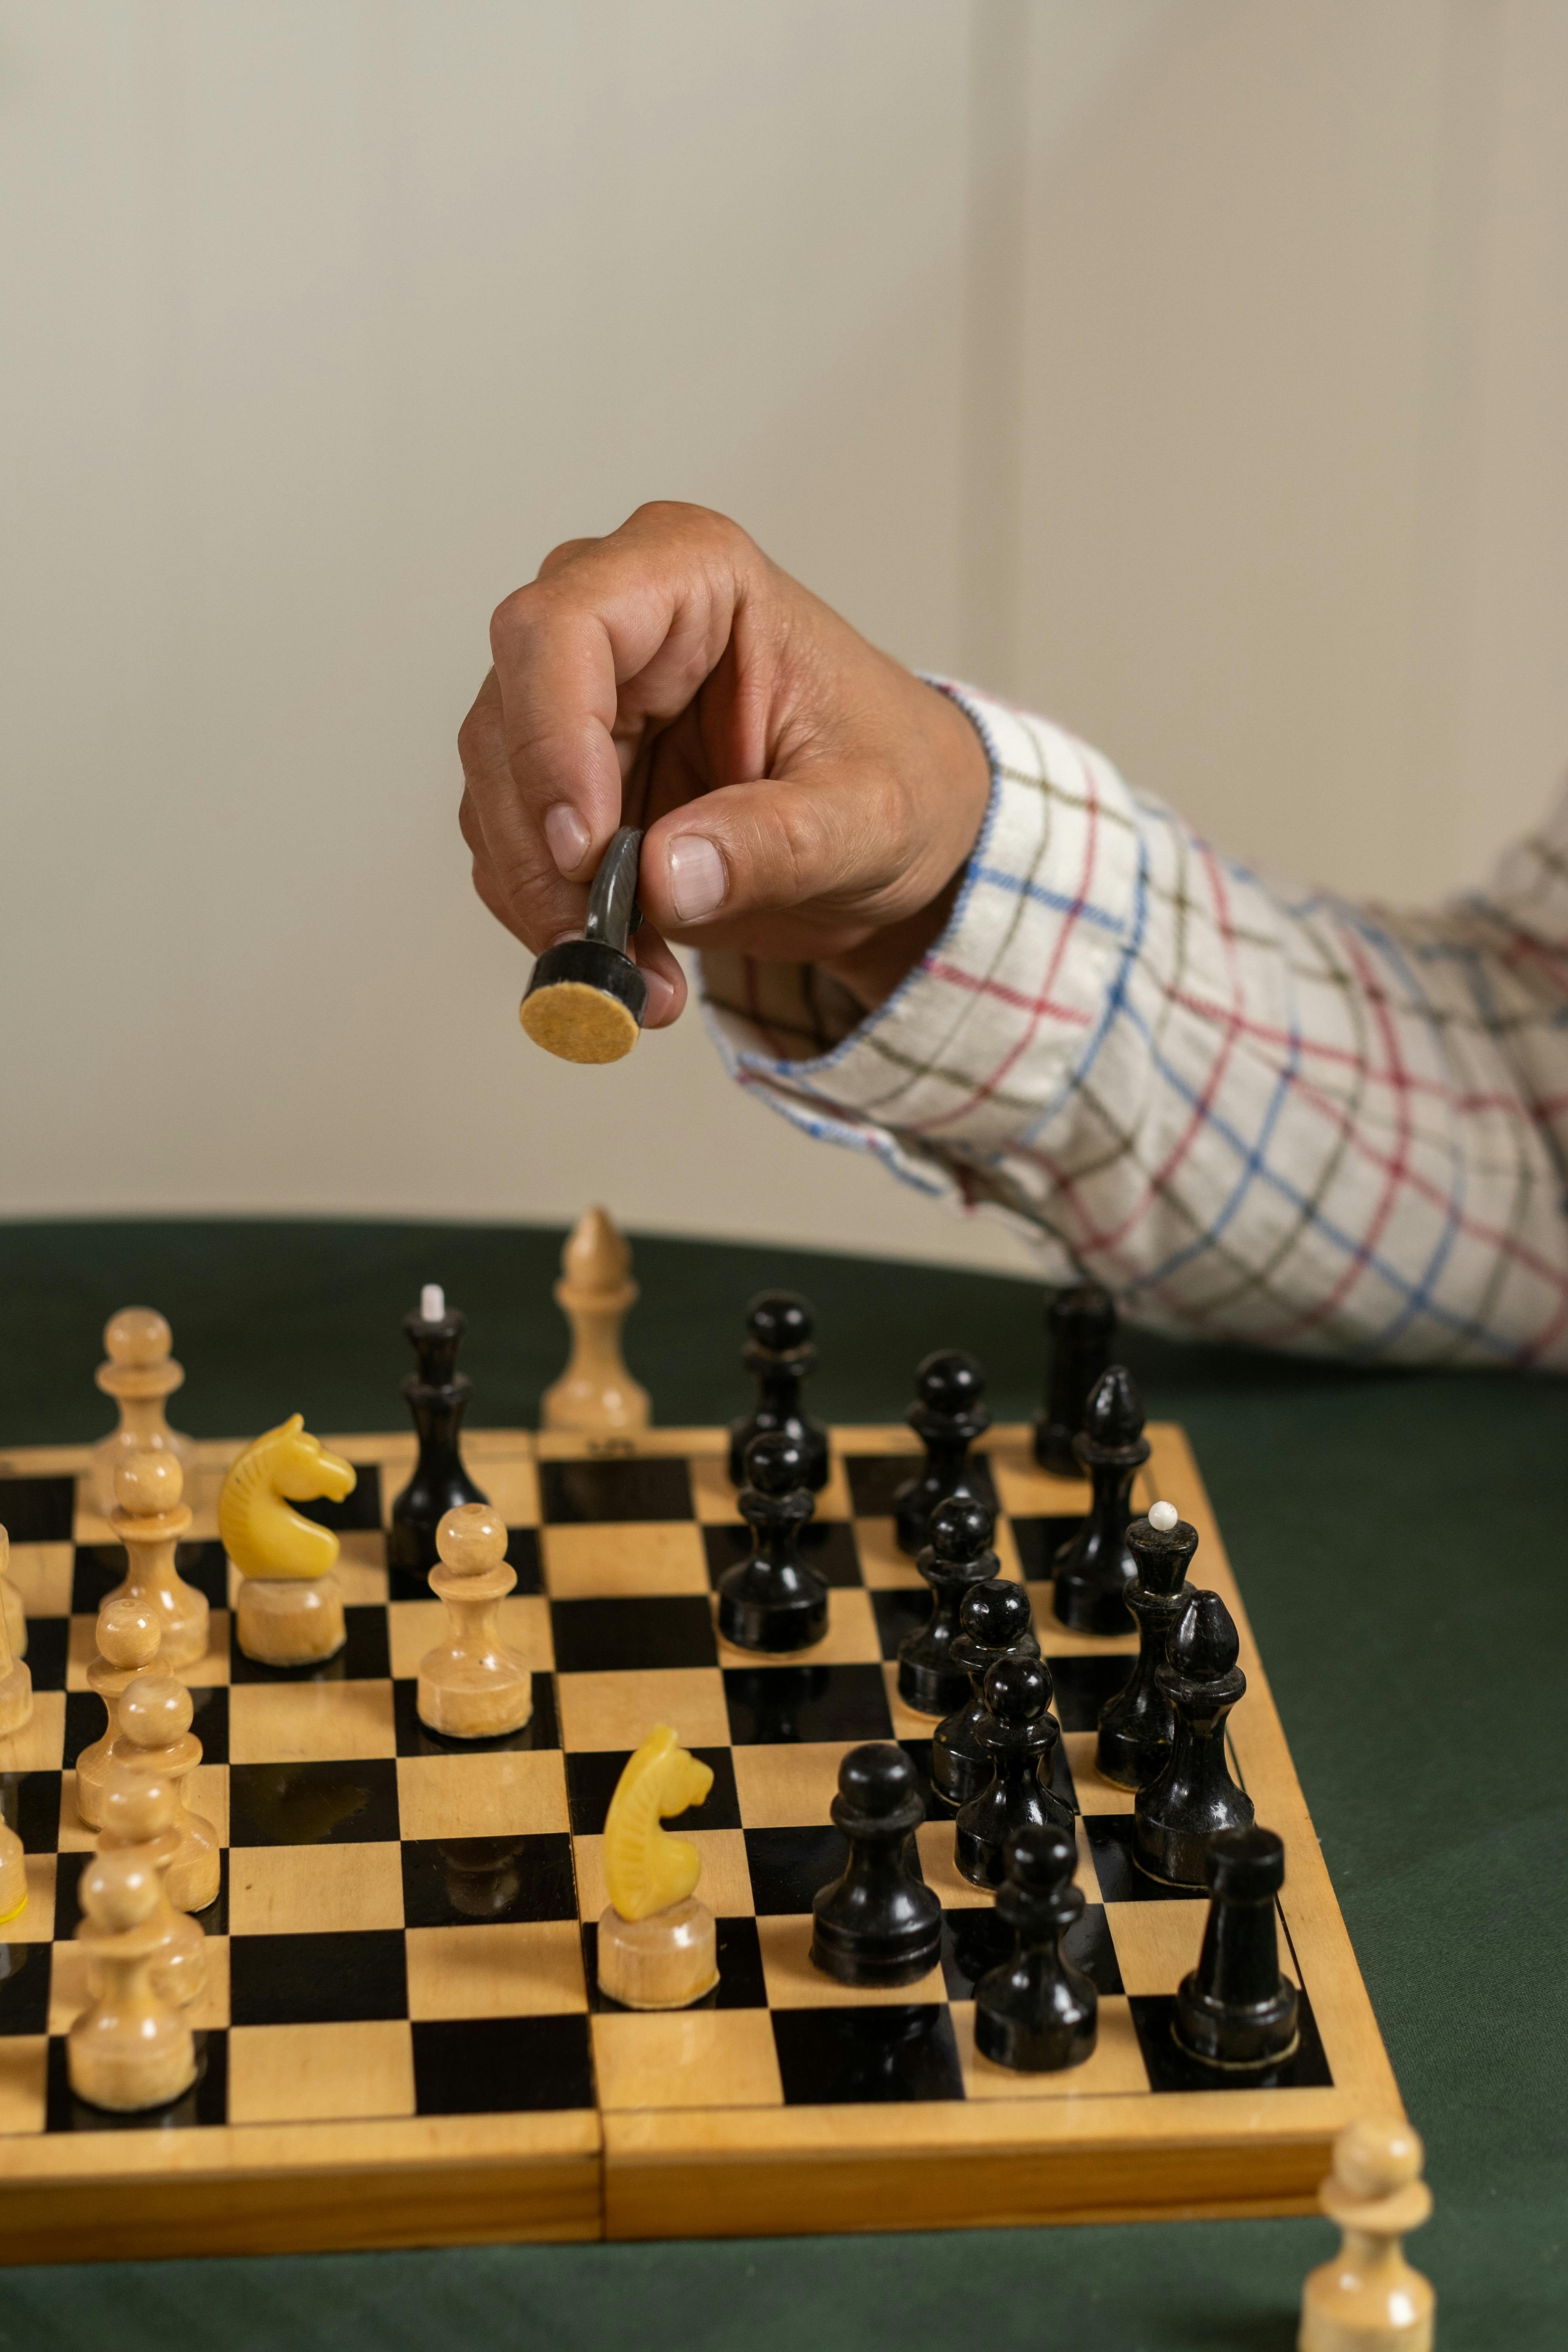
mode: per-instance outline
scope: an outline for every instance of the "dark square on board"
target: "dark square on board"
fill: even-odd
[[[398,1929],[230,1937],[230,2022],[236,2026],[387,2021],[407,2017],[407,1998],[404,1932]]]
[[[230,1766],[230,1844],[235,1847],[288,1844],[359,1843],[394,1840],[399,1836],[395,1762],[389,1759],[339,1759]]]
[[[707,1597],[697,1594],[557,1601],[550,1602],[556,1669],[560,1673],[676,1669],[714,1665],[718,1656],[711,1612]]]
[[[401,1854],[405,1923],[411,1927],[576,1919],[577,1909],[571,1841],[566,1832],[405,1842]]]
[[[809,1914],[817,1891],[841,1875],[847,1857],[847,1843],[841,1832],[830,1824],[747,1830],[743,1833],[756,1915]]]
[[[594,2095],[587,2017],[574,2014],[495,2020],[422,2021],[412,2025],[416,2110],[422,2115],[530,2112],[593,2107]]]
[[[47,2032],[51,1968],[51,1948],[48,1942],[0,1944],[0,2037],[41,2035]]]
[[[870,1596],[883,1658],[889,1662],[896,1660],[901,1640],[928,1624],[931,1614],[932,1594],[922,1583],[918,1589],[898,1588],[874,1591]]]
[[[544,1590],[538,1529],[531,1527],[508,1528],[508,1541],[505,1558],[516,1573],[517,1582],[514,1591],[519,1595],[540,1595]]]
[[[694,1517],[689,1475],[685,1460],[673,1456],[541,1462],[539,1471],[542,1517],[546,1525],[682,1520]]]
[[[950,2015],[944,2004],[890,2004],[773,2011],[772,2021],[786,2105],[853,2104],[962,2099],[962,2074]]]
[[[1206,1889],[1177,1887],[1149,1875],[1134,1861],[1134,1815],[1129,1814],[1083,1816],[1101,1895],[1105,1903],[1150,1900],[1206,1900]]]
[[[323,1496],[292,1502],[292,1507],[308,1520],[339,1532],[379,1532],[383,1527],[380,1466],[375,1465],[356,1465],[356,1484],[341,1501]]]
[[[28,1618],[26,1660],[34,1692],[64,1691],[69,1644],[69,1618],[35,1615]]]
[[[1123,1688],[1137,1659],[1135,1650],[1119,1654],[1051,1654],[1047,1649],[1046,1661],[1054,1686],[1052,1709],[1064,1732],[1096,1731],[1101,1708]]]
[[[7,1823],[17,1832],[27,1853],[56,1852],[58,1843],[62,1776],[59,1770],[48,1769],[20,1773],[0,1773],[0,1808]]]
[[[734,1745],[790,1744],[800,1742],[889,1740],[892,1735],[891,1718],[881,1666],[869,1663],[832,1665],[778,1665],[724,1669],[723,1677],[731,1740]]]
[[[1012,1516],[1009,1520],[1024,1577],[1029,1582],[1048,1582],[1054,1580],[1056,1556],[1061,1546],[1076,1536],[1082,1525],[1082,1514],[1041,1516]]]
[[[796,1555],[831,1587],[858,1587],[863,1580],[853,1527],[845,1521],[809,1522],[797,1538]],[[710,1586],[716,1587],[723,1572],[751,1557],[752,1531],[745,1524],[704,1525],[702,1533]]]
[[[71,1541],[74,1534],[75,1479],[69,1476],[0,1477],[0,1525],[5,1527],[13,1544]]]
[[[1332,2088],[1332,2078],[1308,1998],[1304,1992],[1300,1997],[1298,2049],[1275,2066],[1256,2070],[1210,2067],[1184,2052],[1173,2038],[1173,1996],[1132,1996],[1129,2004],[1152,2089],[1156,2093],[1203,2091]]]
[[[46,2080],[46,2132],[153,2132],[222,2126],[226,2122],[226,2032],[217,2029],[196,2032],[194,2037],[197,2073],[191,2087],[177,2100],[156,2109],[126,2114],[111,2113],[77,2099],[69,2085],[68,2045],[64,2037],[51,2037],[48,2044]]]
[[[903,1454],[846,1454],[843,1459],[856,1517],[889,1517],[895,1512],[897,1491],[924,1471],[924,1453]],[[993,1509],[996,1509],[996,1498],[988,1464],[980,1456],[971,1456],[968,1480],[973,1491]]]
[[[345,1607],[344,1615],[346,1638],[342,1647],[331,1657],[317,1664],[288,1667],[269,1665],[247,1657],[235,1640],[231,1645],[230,1674],[233,1684],[313,1681],[363,1681],[389,1679],[391,1671],[387,1612],[383,1605]]]
[[[561,1745],[552,1675],[537,1671],[532,1675],[532,1712],[527,1723],[515,1732],[490,1739],[449,1739],[433,1731],[418,1718],[416,1677],[401,1678],[393,1684],[395,1736],[398,1756],[461,1755],[495,1751],[528,1752],[558,1748]]]
[[[631,1751],[568,1751],[565,1759],[571,1830],[575,1835],[596,1835],[604,1831],[608,1807]],[[738,1829],[742,1824],[731,1753],[728,1748],[697,1748],[689,1751],[714,1772],[713,1783],[704,1802],[679,1814],[663,1817],[663,1828],[673,1832],[695,1830]]]
[[[1016,1939],[992,1906],[944,1910],[942,1960],[948,1996],[953,2000],[972,1999],[979,1978],[1013,1958]],[[1120,1994],[1124,1988],[1102,1905],[1089,1905],[1064,1938],[1060,1948],[1068,1961],[1089,1978],[1101,1995]]]

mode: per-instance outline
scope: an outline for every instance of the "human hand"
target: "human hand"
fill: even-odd
[[[458,738],[466,784],[459,816],[480,898],[534,952],[583,929],[589,884],[604,848],[622,823],[645,828],[638,892],[645,920],[632,945],[650,988],[645,1026],[668,1025],[685,1003],[685,981],[665,941],[739,950],[764,961],[820,963],[868,1009],[884,1000],[940,933],[988,805],[989,767],[979,737],[957,706],[878,650],[770,561],[736,525],[703,508],[646,505],[607,538],[566,542],[492,616],[492,667]]]

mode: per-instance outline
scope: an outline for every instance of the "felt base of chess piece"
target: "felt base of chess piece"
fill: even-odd
[[[810,1956],[816,1967],[840,1982],[855,1986],[896,1986],[913,1982],[937,1965],[942,1925],[940,1901],[910,1867],[911,1838],[924,1814],[912,1764],[900,1747],[870,1743],[849,1751],[841,1762],[831,1817],[848,1843],[848,1858],[843,1874],[817,1891],[813,1903],[814,1925]]]
[[[335,1655],[347,1641],[342,1591],[333,1570],[315,1580],[245,1578],[240,1582],[234,1617],[235,1637],[244,1655],[259,1663],[284,1668],[319,1663]]]
[[[951,1651],[960,1633],[960,1608],[968,1591],[997,1576],[998,1560],[990,1547],[994,1515],[984,1505],[967,1498],[949,1497],[931,1513],[929,1543],[917,1557],[917,1568],[933,1593],[932,1612],[927,1623],[903,1638],[898,1651],[897,1689],[900,1696],[914,1712],[943,1717],[963,1703],[970,1681],[963,1664],[954,1663]]]
[[[1009,1656],[987,1670],[982,1688],[988,1716],[979,1734],[991,1757],[994,1776],[987,1789],[959,1810],[955,1832],[954,1862],[959,1873],[977,1886],[997,1887],[1003,1881],[1007,1846],[1023,1830],[1073,1827],[1072,1811],[1048,1788],[1052,1757],[1061,1734],[1048,1710],[1052,1693],[1051,1677],[1042,1659]]]
[[[1284,1876],[1284,1850],[1277,1834],[1257,1826],[1216,1833],[1208,1842],[1205,1870],[1212,1898],[1199,1963],[1179,1986],[1172,2023],[1173,2036],[1184,2051],[1206,2063],[1233,2072],[1268,2067],[1288,2057],[1299,2042],[1297,1990],[1279,1970],[1275,1905]]]
[[[115,1536],[127,1550],[128,1572],[108,1599],[131,1598],[151,1610],[159,1623],[161,1659],[170,1672],[177,1673],[205,1656],[209,1640],[209,1605],[205,1596],[180,1578],[175,1564],[177,1544],[191,1526],[192,1513],[183,1499],[183,1473],[177,1457],[172,1452],[139,1453],[116,1471],[116,1507],[110,1522]]]
[[[1431,2284],[1405,2259],[1402,2239],[1430,2218],[1432,2194],[1420,2178],[1423,2152],[1419,2137],[1407,2124],[1363,2119],[1348,2126],[1335,2142],[1331,2173],[1318,2193],[1322,2210],[1344,2233],[1338,2255],[1308,2274],[1303,2292],[1298,2352],[1433,2352],[1436,2298]]]
[[[102,1700],[106,1712],[106,1729],[101,1738],[79,1750],[75,1766],[75,1798],[78,1818],[87,1826],[97,1830],[102,1826],[102,1799],[109,1773],[110,1752],[118,1734],[117,1710],[119,1699],[132,1680],[151,1665],[159,1649],[160,1631],[153,1612],[138,1601],[124,1596],[107,1600],[100,1608],[96,1627],[97,1653],[87,1667],[88,1688]]]
[[[1096,2047],[1098,1995],[1090,1979],[1063,1958],[1060,1939],[1085,1911],[1085,1896],[1072,1883],[1077,1863],[1076,1842],[1068,1832],[1054,1830],[1024,1831],[1009,1842],[1005,1859],[1005,1875],[996,1898],[996,1915],[1016,1937],[1013,1959],[982,1977],[975,1986],[974,2035],[976,2050],[997,2064],[1026,2072],[1060,2071],[1085,2063]]]
[[[1198,1544],[1196,1530],[1177,1517],[1172,1506],[1156,1504],[1153,1513],[1131,1524],[1127,1539],[1139,1573],[1124,1596],[1141,1633],[1139,1654],[1126,1685],[1100,1711],[1095,1761],[1101,1779],[1134,1791],[1156,1777],[1168,1759],[1176,1723],[1170,1697],[1158,1686],[1158,1670],[1164,1662],[1169,1635],[1184,1613],[1192,1591],[1183,1580]]]
[[[1225,1753],[1224,1725],[1246,1689],[1246,1676],[1237,1664],[1239,1640],[1229,1612],[1218,1593],[1194,1591],[1167,1643],[1167,1662],[1156,1673],[1157,1686],[1172,1702],[1176,1720],[1169,1759],[1158,1775],[1137,1792],[1134,1810],[1134,1861],[1146,1874],[1170,1884],[1202,1887],[1206,1882],[1207,1841],[1217,1832],[1251,1827],[1253,1802],[1231,1780]]]
[[[802,1453],[802,1482],[815,1492],[825,1485],[830,1469],[827,1432],[805,1413],[801,1402],[801,1388],[816,1363],[812,1308],[799,1294],[775,1290],[757,1294],[747,1307],[747,1340],[742,1354],[742,1363],[758,1383],[758,1401],[752,1412],[731,1423],[728,1472],[731,1483],[738,1486],[745,1480],[745,1455],[752,1439],[763,1434],[782,1434],[792,1438]]]
[[[961,1350],[942,1350],[928,1355],[916,1370],[916,1397],[905,1418],[926,1447],[924,1470],[894,1492],[895,1538],[900,1549],[912,1557],[929,1541],[930,1520],[938,1504],[952,1497],[984,1502],[968,1458],[970,1447],[991,1423],[984,1401],[984,1377],[975,1358]]]
[[[539,956],[520,1009],[521,1026],[533,1042],[561,1058],[583,1064],[601,1064],[621,1059],[635,1046],[647,1009],[647,982],[626,950],[630,933],[638,920],[636,895],[642,839],[641,830],[622,826],[605,850],[591,888],[584,938],[559,942]]]
[[[611,1905],[601,1915],[597,1929],[597,1975],[600,1991],[627,2008],[648,2011],[680,2009],[704,1997],[719,1982],[715,1919],[708,1906],[694,1895],[637,1921],[627,1921]]]
[[[184,2019],[158,1992],[152,1977],[162,1937],[157,1917],[161,1898],[156,1873],[132,1853],[123,1851],[97,1855],[80,1880],[79,1897],[94,1934],[96,1972],[103,1989],[77,2018],[67,2039],[68,2074],[75,2096],[112,2112],[140,2113],[169,2104],[188,2089],[197,2072],[193,2036]]]
[[[982,1736],[990,1714],[984,1696],[984,1675],[1003,1656],[1039,1656],[1027,1594],[1023,1585],[997,1578],[974,1587],[960,1602],[960,1630],[949,1651],[952,1665],[966,1674],[969,1696],[938,1726],[932,1742],[931,1778],[934,1791],[954,1808],[965,1804],[989,1787],[994,1772],[993,1757]]]
[[[723,1639],[747,1651],[786,1654],[810,1647],[826,1633],[829,1597],[825,1580],[795,1558],[795,1540],[816,1507],[804,1480],[806,1454],[794,1437],[771,1432],[752,1440],[746,1457],[747,1485],[739,1492],[738,1507],[753,1530],[752,1558],[727,1570],[718,1582],[718,1627]]]
[[[1077,1457],[1091,1479],[1090,1507],[1079,1533],[1061,1549],[1055,1563],[1053,1606],[1059,1622],[1076,1631],[1109,1635],[1131,1632],[1134,1623],[1125,1605],[1125,1592],[1137,1574],[1126,1540],[1133,1475],[1150,1455],[1142,1399],[1126,1368],[1114,1364],[1102,1375],[1087,1400],[1083,1428],[1074,1442]]]
[[[1038,1465],[1057,1475],[1078,1478],[1084,1473],[1074,1449],[1075,1440],[1083,1428],[1087,1398],[1110,1364],[1117,1318],[1110,1294],[1096,1283],[1085,1282],[1057,1292],[1047,1309],[1048,1367],[1046,1403],[1034,1421],[1033,1453]]]
[[[500,1738],[521,1728],[532,1713],[532,1672],[526,1659],[500,1640],[498,1624],[499,1603],[516,1586],[516,1572],[504,1559],[509,1535],[503,1517],[488,1504],[467,1504],[445,1515],[436,1533],[441,1564],[430,1572],[430,1587],[447,1608],[447,1639],[420,1659],[416,1688],[418,1719],[443,1737],[463,1739]]]
[[[28,1897],[24,1848],[18,1834],[0,1819],[0,1924],[16,1917],[26,1906]]]
[[[489,1500],[468,1474],[460,1453],[460,1430],[471,1396],[471,1383],[456,1367],[457,1351],[468,1324],[460,1310],[448,1308],[439,1290],[433,1285],[427,1296],[442,1311],[427,1318],[421,1307],[404,1318],[403,1329],[416,1353],[417,1370],[402,1382],[402,1392],[417,1432],[418,1452],[413,1476],[392,1502],[386,1540],[386,1557],[391,1570],[425,1575],[437,1564],[436,1530],[448,1510]]]

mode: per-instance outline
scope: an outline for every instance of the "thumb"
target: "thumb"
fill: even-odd
[[[689,932],[752,913],[777,912],[826,902],[866,908],[903,882],[909,864],[906,815],[899,790],[867,771],[826,766],[813,770],[809,781],[760,781],[729,785],[701,795],[660,818],[645,838],[639,884],[644,908],[661,931]]]

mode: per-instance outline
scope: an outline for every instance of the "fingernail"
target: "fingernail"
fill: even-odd
[[[668,856],[670,891],[678,919],[683,923],[699,920],[713,912],[722,903],[728,884],[723,859],[715,844],[702,836],[680,835],[670,844]]]
[[[574,872],[584,860],[592,843],[588,829],[578,813],[569,803],[557,803],[550,808],[543,818],[543,829],[548,845],[559,870],[564,875]]]
[[[647,1017],[656,1017],[663,1014],[674,999],[675,992],[673,985],[664,974],[647,967],[640,967],[647,992]]]

